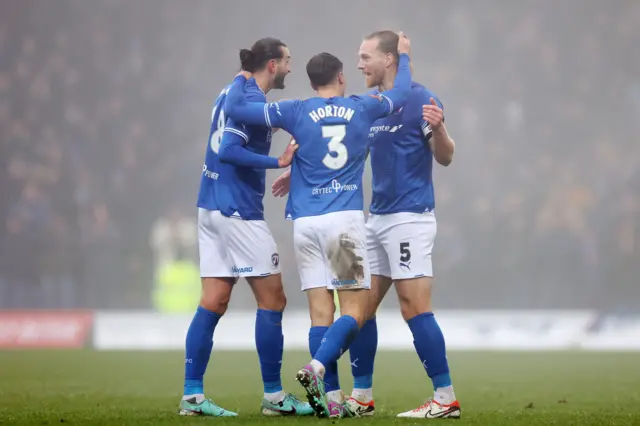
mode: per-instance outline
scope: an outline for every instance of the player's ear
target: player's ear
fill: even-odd
[[[394,56],[390,53],[388,53],[384,56],[386,56],[385,61],[385,65],[386,67],[390,67],[393,65],[394,61]]]
[[[340,85],[344,85],[345,83],[344,75],[341,71],[338,75],[338,82]]]
[[[275,59],[271,59],[267,64],[268,70],[271,73],[275,73],[276,71],[277,64]]]

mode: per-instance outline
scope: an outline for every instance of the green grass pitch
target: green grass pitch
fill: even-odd
[[[259,412],[262,391],[257,355],[252,352],[214,352],[205,381],[206,393],[223,407],[240,412],[240,417],[228,419],[184,418],[177,415],[177,406],[182,390],[183,354],[179,352],[99,352],[80,350],[76,351],[0,351],[0,425],[90,425],[197,425],[214,423],[263,425],[282,424],[290,425],[353,422],[364,425],[417,424],[432,422],[453,422],[457,425],[640,425],[640,354],[561,352],[520,353],[452,352],[449,357],[456,393],[462,405],[462,420],[395,419],[395,414],[416,407],[431,394],[430,384],[415,354],[410,352],[382,352],[377,355],[374,383],[377,412],[374,418],[333,420],[315,418],[263,418]],[[293,379],[296,370],[308,361],[307,353],[287,351],[283,364],[284,389],[303,397],[300,386]],[[351,380],[347,355],[341,362],[342,387],[350,392]]]

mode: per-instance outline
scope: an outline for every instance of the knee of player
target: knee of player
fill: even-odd
[[[282,312],[285,309],[287,301],[282,283],[281,274],[274,274],[263,277],[251,277],[247,279],[252,289],[259,309]]]
[[[279,291],[274,293],[268,294],[261,294],[256,300],[259,308],[272,311],[276,311],[283,312],[286,306],[287,300],[284,291]]]
[[[341,306],[341,313],[340,311],[341,316],[349,316],[355,319],[358,325],[358,328],[361,328],[368,319],[367,317],[368,311],[364,307],[360,307],[352,305],[346,306]]]
[[[235,280],[230,279],[212,278],[203,278],[202,283],[202,291],[200,301],[200,306],[210,311],[223,315],[227,310]]]
[[[376,316],[377,311],[379,307],[379,302],[376,298],[371,295],[368,300],[365,311],[365,321],[372,319]]]
[[[333,322],[336,310],[334,300],[330,293],[326,291],[326,295],[321,293],[320,294],[316,293],[313,297],[309,297],[309,309],[312,326],[330,326]]]
[[[431,294],[432,282],[431,278],[424,277],[408,280],[400,280],[396,281],[396,289],[403,319],[408,320],[418,315],[432,311],[431,298]]]
[[[427,297],[423,297],[416,299],[406,298],[399,296],[400,307],[402,316],[406,321],[416,316],[427,312],[431,312],[431,304]]]
[[[414,317],[424,313],[431,312],[431,307],[430,302],[423,300],[417,300],[405,299],[399,298],[400,302],[401,313],[405,321],[407,321]]]
[[[229,295],[219,294],[215,294],[211,295],[203,294],[200,301],[200,306],[201,306],[209,311],[214,312],[220,315],[224,315],[228,307],[230,299]]]
[[[344,316],[349,316],[355,319],[358,325],[359,329],[363,327],[365,322],[368,320],[366,313],[366,311],[362,310],[359,311],[355,310],[348,310],[340,313]]]
[[[365,313],[365,322],[374,318],[376,315],[378,307],[377,305],[373,306],[374,305],[369,305],[368,308]]]

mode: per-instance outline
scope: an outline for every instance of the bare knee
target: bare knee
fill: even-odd
[[[422,277],[418,278],[405,280],[398,280],[396,283],[397,294],[400,305],[403,318],[407,321],[416,316],[426,312],[431,312],[432,308],[431,303],[431,298],[432,278],[428,277]]]
[[[370,293],[370,289],[358,289],[356,290],[343,290],[338,293],[340,304],[341,316],[350,316],[354,318],[358,324],[360,329],[368,319],[368,305]]]
[[[333,322],[336,308],[334,301],[333,293],[325,288],[314,288],[306,290],[308,300],[311,323],[313,327],[329,327]]]
[[[273,275],[262,277],[253,277],[247,278],[254,294],[259,309],[282,312],[284,311],[287,302],[282,283],[281,274],[273,274]]]
[[[200,302],[200,306],[210,311],[223,315],[227,310],[231,295],[232,290],[235,280],[230,278],[214,278],[208,277],[206,278],[202,278],[202,290]]]

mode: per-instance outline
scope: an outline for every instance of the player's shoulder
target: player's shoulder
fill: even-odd
[[[417,102],[422,102],[429,99],[433,97],[438,103],[442,103],[441,102],[437,95],[431,90],[427,87],[420,83],[412,81],[411,90],[410,101],[414,100]]]
[[[360,104],[367,102],[371,102],[372,99],[382,102],[383,99],[381,94],[377,90],[373,90],[362,94],[352,95],[344,99],[349,103]]]
[[[420,83],[413,81],[412,80],[411,89],[411,93],[413,96],[422,95],[426,95],[433,96],[434,94],[431,90],[424,85]]]
[[[380,98],[380,94],[379,89],[375,88],[361,94],[355,94],[348,97],[350,99],[355,99],[360,100],[369,98],[373,97],[374,98]]]
[[[352,103],[351,97],[343,97],[339,96],[328,98],[319,97],[315,96],[316,97],[312,97],[298,101],[299,106],[306,108],[314,109],[330,105],[342,106],[347,105]]]
[[[345,98],[346,99],[350,99],[348,100],[359,102],[365,99],[370,98],[376,98],[376,99],[380,98],[380,95],[376,92],[368,92],[370,93],[361,94],[357,94],[351,95]]]

